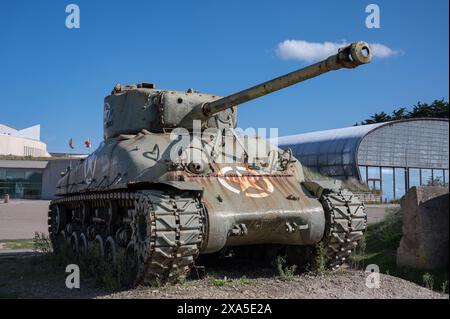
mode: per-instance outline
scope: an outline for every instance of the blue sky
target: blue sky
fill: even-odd
[[[239,127],[277,127],[282,135],[349,126],[379,111],[389,112],[400,106],[410,106],[419,101],[425,102],[448,97],[449,77],[448,0],[416,1],[273,1],[212,0],[178,1],[98,1],[73,0],[81,9],[81,28],[70,30],[65,27],[65,8],[71,1],[50,0],[46,1],[4,1],[0,13],[0,86],[2,90],[0,106],[0,122],[18,128],[41,124],[41,137],[48,145],[50,151],[68,152],[67,139],[72,136],[78,152],[83,152],[82,143],[89,136],[95,148],[102,139],[102,113],[103,99],[117,83],[155,82],[158,88],[185,90],[190,87],[205,92],[225,95],[306,65],[305,61],[281,59],[276,49],[284,40],[299,40],[318,43],[362,40],[387,46],[398,53],[354,70],[341,70],[245,104],[239,110]],[[370,3],[377,3],[381,10],[381,29],[367,29],[365,7]]]

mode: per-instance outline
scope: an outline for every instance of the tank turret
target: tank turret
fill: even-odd
[[[162,90],[157,90],[153,83],[144,83],[128,86],[116,85],[111,95],[105,97],[104,123],[105,138],[115,137],[121,134],[135,134],[143,129],[153,132],[169,131],[174,128],[181,127],[192,130],[193,120],[201,120],[203,128],[229,127],[234,128],[236,124],[236,106],[290,86],[318,76],[331,71],[343,68],[354,68],[371,61],[371,50],[367,42],[355,42],[350,45],[339,50],[337,54],[333,55],[322,61],[233,94],[226,97],[222,97],[200,93],[190,89],[185,92],[181,92]]]

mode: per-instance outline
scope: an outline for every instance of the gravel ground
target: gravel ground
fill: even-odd
[[[366,275],[363,271],[346,270],[335,273],[319,276],[304,274],[300,276],[295,276],[290,282],[272,278],[261,278],[249,280],[244,282],[237,280],[227,283],[221,287],[214,286],[206,279],[188,283],[181,285],[169,286],[157,289],[143,288],[102,296],[102,298],[174,298],[179,299],[214,298],[260,299],[258,298],[269,299],[279,298],[288,299],[340,299],[392,299],[396,298],[409,299],[431,299],[444,298],[448,299],[448,295],[436,293],[412,283],[392,276],[380,275],[380,289],[370,289],[365,286]]]
[[[166,285],[162,287],[139,287],[133,290],[113,291],[100,288],[81,274],[81,288],[69,290],[65,286],[65,267],[50,267],[48,261],[45,256],[23,257],[0,257],[0,298],[115,298],[119,299],[134,298],[171,298],[182,299],[231,298],[235,299],[284,298],[333,299],[337,298],[356,299],[392,299],[397,298],[408,299],[412,298],[431,299],[448,299],[450,295],[437,293],[415,284],[398,278],[380,274],[380,287],[376,289],[367,288],[365,284],[367,274],[362,271],[354,270],[348,268],[318,276],[307,273],[295,276],[289,281],[284,281],[277,278],[274,273],[273,267],[257,266],[248,267],[212,266],[208,268],[208,277],[201,279],[192,278],[181,284],[171,285]]]
[[[81,279],[81,289],[68,290],[65,286],[65,269],[62,268],[56,271],[45,263],[43,256],[0,254],[0,298],[141,298],[177,298],[181,299],[194,298],[332,298],[387,298],[448,298],[448,294],[440,294],[399,278],[380,274],[380,288],[370,289],[365,286],[367,274],[361,271],[346,269],[320,276],[305,274],[295,276],[289,282],[277,279],[272,269],[264,266],[250,267],[231,265],[213,265],[208,268],[209,278],[191,279],[182,284],[172,285],[157,288],[142,287],[132,290],[114,292],[99,288],[90,280]],[[48,201],[13,201],[8,204],[0,204],[0,239],[32,238],[35,231],[46,232],[47,227],[46,220]],[[369,223],[378,221],[384,217],[385,207],[380,205],[368,206]],[[223,285],[218,287],[218,282]]]

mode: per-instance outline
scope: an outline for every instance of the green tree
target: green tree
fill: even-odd
[[[413,109],[410,113],[410,117],[413,118],[423,117],[428,118],[449,118],[449,103],[443,100],[436,100],[430,104],[418,102],[417,104],[413,106]]]
[[[398,109],[393,111],[392,114],[392,120],[399,120],[404,119],[409,117],[409,113],[405,107],[401,107]]]
[[[391,119],[391,117],[387,114],[384,112],[380,112],[382,113],[376,113],[373,115],[368,119],[366,119],[364,124],[370,124],[383,122],[390,121]]]
[[[417,104],[413,105],[412,110],[408,111],[406,107],[401,107],[393,111],[391,115],[384,112],[376,113],[369,118],[356,125],[364,125],[369,124],[380,123],[394,120],[398,120],[414,118],[449,118],[449,103],[443,99],[439,100],[434,100],[431,104],[418,102]]]

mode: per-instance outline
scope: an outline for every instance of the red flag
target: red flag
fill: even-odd
[[[90,138],[87,138],[85,142],[85,146],[88,148],[91,148],[91,143]]]
[[[71,149],[72,149],[76,148],[73,146],[73,142],[72,138],[69,138],[68,143],[68,144]]]

